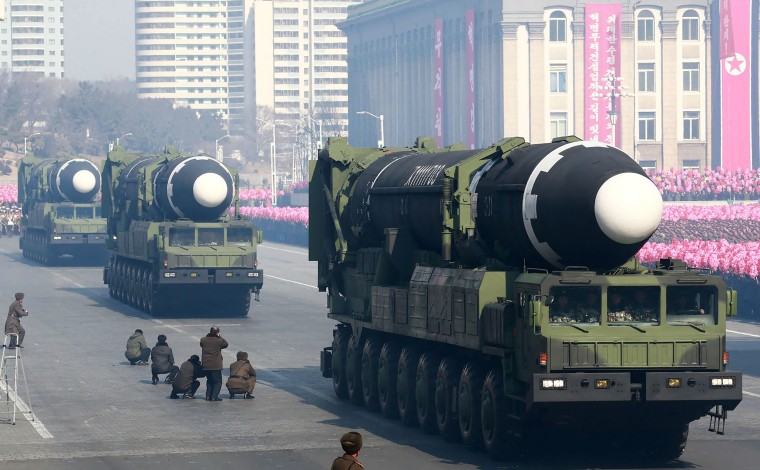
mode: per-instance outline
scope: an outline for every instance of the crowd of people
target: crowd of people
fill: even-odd
[[[14,205],[2,205],[0,208],[0,235],[10,237],[21,234],[21,222],[22,214],[21,209]]]
[[[219,396],[221,391],[223,363],[222,350],[228,347],[228,343],[221,335],[220,328],[215,326],[210,329],[209,333],[200,340],[201,356],[193,354],[178,367],[175,362],[172,348],[168,345],[166,335],[158,335],[156,345],[152,348],[148,347],[142,330],[138,329],[128,338],[126,347],[125,356],[131,365],[151,365],[152,383],[156,386],[159,382],[159,375],[166,375],[165,382],[172,385],[171,399],[183,398],[192,399],[200,386],[199,378],[206,377],[206,389],[205,400],[210,401],[223,401]],[[231,399],[240,394],[245,399],[254,399],[253,392],[256,381],[256,371],[251,364],[246,351],[239,351],[236,356],[236,361],[230,365],[230,372],[226,384]]]
[[[743,199],[757,199],[760,195],[760,170],[742,169],[732,171],[719,168],[713,169],[676,169],[672,168],[665,170],[647,169],[646,173],[657,186],[665,200],[720,200]]]

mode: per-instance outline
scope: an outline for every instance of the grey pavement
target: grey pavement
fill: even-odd
[[[366,446],[361,458],[369,468],[584,468],[589,464],[582,454],[573,459],[497,465],[481,453],[473,453],[434,437],[336,399],[330,381],[319,374],[319,351],[330,342],[334,322],[326,318],[325,297],[315,289],[316,266],[308,261],[304,249],[265,243],[258,256],[266,277],[260,303],[254,303],[249,318],[211,318],[201,317],[153,318],[109,298],[100,267],[45,267],[21,258],[16,240],[0,239],[0,302],[11,302],[13,292],[24,291],[30,316],[22,320],[28,334],[23,352],[32,405],[39,420],[36,428],[21,416],[15,426],[0,421],[0,469],[12,460],[15,468],[122,468],[156,464],[164,468],[222,468],[228,463],[248,463],[253,468],[327,468],[339,451],[337,439],[345,430],[356,429],[364,434]],[[227,368],[238,350],[246,350],[259,373],[254,400],[225,400],[219,404],[199,400],[169,400],[170,385],[150,383],[150,367],[130,366],[122,354],[128,336],[136,328],[142,328],[151,347],[158,334],[166,334],[178,363],[199,352],[199,339],[216,323],[230,344],[224,359]],[[690,442],[683,459],[670,468],[711,468],[715,453],[730,454],[753,464],[760,458],[760,380],[749,376],[744,388],[751,393],[729,419],[726,437],[706,432],[706,421],[693,423]],[[760,347],[760,326],[733,321],[730,328],[743,334],[728,334],[733,364],[760,375],[756,361]],[[592,462],[596,468],[626,468],[616,461]],[[40,423],[53,438],[44,438]],[[197,396],[204,396],[204,380]]]

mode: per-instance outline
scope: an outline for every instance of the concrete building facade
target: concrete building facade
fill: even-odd
[[[27,73],[47,77],[64,78],[64,15],[63,0],[6,0],[0,3],[0,17],[5,18],[0,24],[0,70],[12,73]]]
[[[546,142],[557,136],[573,134],[589,139],[590,96],[598,108],[595,113],[600,125],[609,131],[617,146],[648,168],[703,167],[711,165],[711,40],[710,2],[695,3],[682,0],[647,2],[541,0],[518,2],[503,0],[458,1],[454,0],[372,0],[350,9],[347,20],[339,26],[347,33],[349,53],[349,113],[365,110],[384,115],[387,145],[410,145],[418,135],[437,135],[435,110],[442,104],[440,126],[443,143],[467,142],[469,138],[476,147],[486,146],[506,136],[521,136],[533,142]],[[605,17],[601,25],[615,44],[603,59],[614,62],[615,73],[598,79],[605,85],[590,94],[588,88],[590,64],[589,35],[596,35],[591,14],[609,7],[616,12]],[[354,145],[374,145],[376,131],[371,122],[352,118],[349,130]],[[442,97],[434,97],[436,63],[441,65]],[[436,35],[441,35],[441,58],[436,58]],[[616,125],[611,125],[611,104],[614,100]],[[475,51],[467,51],[469,40]]]

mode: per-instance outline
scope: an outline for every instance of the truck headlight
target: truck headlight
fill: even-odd
[[[551,390],[566,389],[566,384],[565,379],[561,378],[557,379],[546,378],[541,380],[541,389],[547,390]]]
[[[598,389],[607,389],[611,388],[612,383],[611,380],[607,379],[596,379],[595,382],[595,388]]]
[[[53,240],[61,240],[62,238],[61,236],[55,235],[57,236],[53,236]]]
[[[172,278],[176,277],[176,273],[174,272],[165,272],[164,275],[165,278]]]
[[[226,272],[225,275],[227,277],[233,277],[233,273],[231,272]]]
[[[666,387],[669,388],[680,388],[682,384],[682,380],[679,378],[668,378],[667,380]]]
[[[710,377],[710,388],[733,388],[735,385],[735,377]]]

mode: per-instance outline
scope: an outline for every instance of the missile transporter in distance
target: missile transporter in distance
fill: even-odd
[[[649,269],[632,259],[657,228],[663,212],[661,195],[636,162],[614,147],[568,137],[532,146],[520,138],[507,138],[485,149],[436,148],[433,140],[420,138],[412,148],[352,148],[341,138],[331,138],[310,167],[310,260],[318,261],[318,288],[328,293],[328,317],[338,321],[331,345],[321,352],[321,371],[332,380],[336,395],[452,441],[463,441],[468,448],[485,449],[496,458],[515,457],[530,436],[587,436],[595,447],[608,441],[665,461],[679,456],[685,447],[690,422],[709,415],[712,428],[722,433],[727,415],[742,400],[742,374],[727,370],[726,317],[735,314],[735,291],[728,290],[722,278],[692,269],[677,260],[666,259]]]
[[[102,263],[106,258],[106,222],[101,215],[101,204],[96,199],[101,187],[101,173],[95,165],[87,159],[70,157],[50,158],[39,158],[30,153],[20,159],[18,175],[18,198],[22,206],[22,233],[18,243],[24,257],[30,258],[45,264],[55,264],[62,255],[73,255],[77,261]]]
[[[194,312],[211,315],[246,316],[249,311],[252,291],[257,298],[263,282],[263,271],[257,268],[257,244],[261,242],[261,234],[251,222],[239,216],[238,175],[208,155],[190,155],[169,149],[163,154],[128,153],[118,146],[109,153],[104,166],[103,213],[108,222],[110,260],[104,270],[104,283],[108,285],[111,296],[153,315],[175,312]]]

